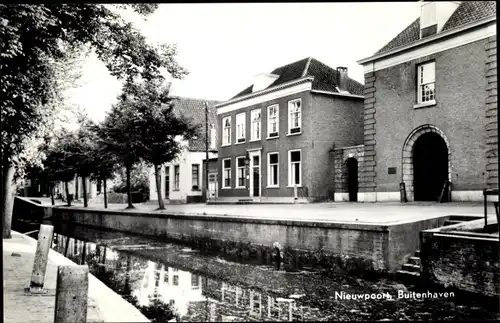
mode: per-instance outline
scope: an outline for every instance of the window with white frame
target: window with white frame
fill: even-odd
[[[288,102],[288,133],[291,134],[300,133],[301,131],[301,99],[297,99]]]
[[[251,140],[260,140],[261,138],[261,109],[251,110]]]
[[[179,165],[175,165],[174,168],[174,190],[179,190],[180,188],[180,167]]]
[[[236,137],[236,143],[240,143],[245,142],[245,113],[241,113],[236,115],[236,128],[237,132]]]
[[[244,188],[245,186],[245,157],[239,157],[236,159],[237,163],[237,179],[236,188]]]
[[[230,145],[231,141],[231,117],[229,116],[222,119],[222,128],[223,132],[222,139],[222,145]]]
[[[223,159],[223,180],[222,187],[225,188],[230,188],[231,186],[231,159],[227,158],[229,159]]]
[[[269,138],[274,137],[278,137],[279,135],[279,107],[278,105],[268,106],[267,130]]]
[[[288,174],[289,182],[289,186],[301,186],[301,169],[302,171],[301,162],[301,150],[290,150],[289,153]]]
[[[279,185],[279,153],[275,152],[276,153],[268,153],[268,187],[278,187]]]
[[[417,95],[419,104],[424,103],[431,102],[435,100],[435,62],[423,63],[425,64],[418,65],[418,84]]]

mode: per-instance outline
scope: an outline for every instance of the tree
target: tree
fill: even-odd
[[[161,83],[153,81],[145,81],[138,84],[129,84],[127,91],[131,105],[135,108],[138,126],[135,126],[138,130],[141,143],[139,150],[139,157],[149,164],[153,165],[159,206],[160,211],[165,209],[164,202],[161,196],[161,185],[160,170],[162,165],[175,159],[182,149],[180,138],[185,139],[191,139],[198,131],[198,127],[193,125],[187,120],[173,113],[173,107],[170,103],[171,101],[168,97],[168,87],[161,84]]]
[[[0,70],[0,90],[2,97],[0,101],[2,138],[0,144],[2,154],[1,167],[2,182],[1,191],[3,227],[3,238],[10,238],[12,211],[14,194],[13,185],[15,171],[23,166],[19,157],[25,149],[28,141],[34,137],[41,128],[47,127],[47,121],[54,112],[49,107],[58,95],[57,79],[54,64],[64,59],[81,46],[88,45],[105,64],[112,75],[120,79],[132,79],[139,74],[145,79],[163,78],[159,70],[163,68],[174,77],[181,77],[187,72],[175,62],[176,46],[165,45],[153,46],[147,43],[145,38],[108,5],[95,4],[0,4]],[[154,12],[158,4],[131,4],[118,6],[122,8],[131,8],[141,15],[146,16]]]
[[[68,206],[71,206],[71,196],[70,198],[68,183],[75,178],[75,169],[71,154],[73,144],[76,139],[74,133],[66,133],[58,136],[55,141],[45,146],[46,152],[45,150],[46,157],[43,163],[47,171],[49,177],[54,181],[59,181],[64,183],[65,187],[66,198]]]
[[[90,178],[95,181],[102,181],[103,185],[104,203],[104,207],[107,208],[107,180],[114,178],[117,167],[116,155],[115,156],[105,149],[106,148],[97,137],[94,145],[92,150],[88,152],[93,160],[94,167],[92,172]],[[99,133],[99,126],[96,124],[92,130],[96,135]]]
[[[139,148],[141,144],[140,137],[138,136],[139,132],[136,113],[130,105],[126,95],[121,95],[117,104],[113,105],[111,111],[107,115],[99,128],[98,136],[100,141],[100,145],[108,152],[116,156],[118,161],[126,170],[127,193],[128,203],[127,209],[135,208],[132,203],[130,179],[133,167],[140,161]]]

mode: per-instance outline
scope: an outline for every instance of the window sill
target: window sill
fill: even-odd
[[[223,187],[220,189],[226,189],[224,190],[231,189],[231,187],[230,187]]]
[[[176,192],[180,191],[180,189],[173,189],[172,191]]]
[[[239,145],[244,144],[247,142],[245,141],[241,142],[235,142],[234,145]]]
[[[267,189],[275,188],[279,188],[279,186],[272,185],[274,186],[266,186]]]
[[[436,100],[432,100],[427,102],[414,105],[413,108],[416,109],[427,107],[434,106],[436,105]]]
[[[292,133],[287,133],[286,136],[290,136],[301,135],[302,134],[301,130],[300,132]]]
[[[266,137],[266,140],[275,139],[279,139],[279,136],[276,136],[272,137]]]
[[[246,189],[246,186],[238,186],[236,187],[234,188],[236,189]]]
[[[301,188],[302,187],[301,184],[297,184],[296,186],[294,185],[289,185],[286,187],[291,188],[295,188],[293,187]]]
[[[227,147],[232,145],[230,144],[224,144],[219,147]]]
[[[252,140],[248,141],[250,142],[257,142],[262,140],[260,139],[254,139]]]

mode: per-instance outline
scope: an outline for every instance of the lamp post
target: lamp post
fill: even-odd
[[[206,153],[205,174],[205,178],[206,202],[208,202],[209,198],[209,185],[208,181],[209,175],[208,177],[209,171],[209,155],[208,134],[209,133],[208,126],[209,128],[208,121],[208,105],[207,101],[204,101],[205,119],[205,135]]]

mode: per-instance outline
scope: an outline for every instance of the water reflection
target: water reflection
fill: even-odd
[[[61,235],[55,234],[53,248],[73,261],[79,264],[88,264],[91,272],[108,286],[138,308],[151,320],[161,322],[165,320],[182,321],[207,321],[211,322],[224,321],[281,321],[304,320],[304,313],[303,306],[298,305],[295,299],[280,297],[254,289],[246,288],[170,266],[159,262],[155,262],[123,251],[118,251],[106,246]]]
[[[466,305],[452,299],[422,300],[402,299],[386,299],[365,301],[336,299],[335,293],[340,291],[353,294],[389,292],[396,296],[398,290],[407,290],[406,286],[390,280],[367,281],[357,277],[342,275],[323,275],[319,273],[277,271],[272,267],[229,261],[219,256],[188,248],[181,244],[123,233],[93,229],[88,227],[62,224],[54,224],[56,233],[53,248],[76,262],[88,264],[91,272],[104,283],[140,310],[143,314],[154,322],[183,321],[187,322],[250,321],[319,321],[386,320],[448,320],[491,319],[496,317],[496,313],[487,310],[474,300],[468,299]]]

